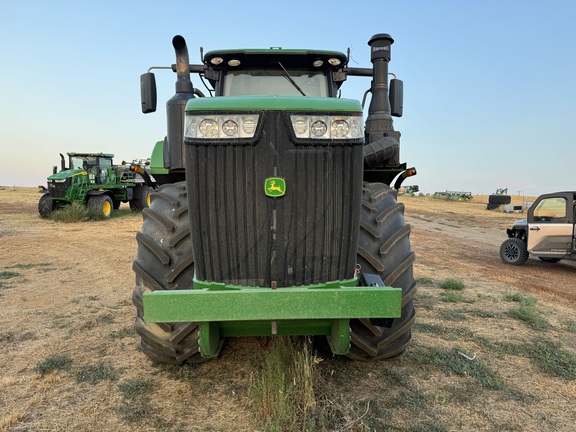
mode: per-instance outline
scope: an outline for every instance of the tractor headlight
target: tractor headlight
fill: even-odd
[[[203,119],[199,124],[199,131],[202,136],[207,138],[211,138],[218,137],[218,124],[217,120],[213,119]]]
[[[198,139],[223,139],[246,138],[253,138],[257,128],[259,117],[257,114],[224,114],[212,115],[186,114],[185,133],[185,138]]]
[[[326,123],[322,120],[316,120],[311,126],[310,130],[313,137],[319,138],[324,137],[328,129]]]
[[[358,139],[363,138],[362,115],[338,116],[295,115],[291,115],[290,119],[296,138],[305,139],[309,138],[314,139],[330,139],[334,140],[347,139]]]

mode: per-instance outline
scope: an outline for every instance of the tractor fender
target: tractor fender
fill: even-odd
[[[37,192],[40,194],[49,194],[49,190],[43,186],[39,186]]]
[[[108,190],[91,190],[87,192],[85,200],[87,201],[89,197],[94,196],[104,195],[108,195],[111,199],[115,199],[114,193],[112,191]]]
[[[89,196],[96,196],[104,194],[109,194],[110,192],[111,191],[103,190],[91,190],[87,192],[88,197]]]

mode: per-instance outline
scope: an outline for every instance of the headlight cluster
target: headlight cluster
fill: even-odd
[[[228,114],[222,115],[195,115],[186,115],[185,134],[185,138],[208,139],[222,139],[245,138],[253,138],[258,125],[259,116],[254,114],[244,114],[232,115]]]
[[[362,116],[326,116],[304,115],[291,115],[290,119],[296,138],[323,139],[354,139],[363,138]]]

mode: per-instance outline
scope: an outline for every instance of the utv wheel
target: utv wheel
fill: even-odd
[[[401,317],[389,320],[385,326],[368,319],[354,319],[350,321],[351,331],[351,349],[347,357],[357,360],[380,360],[394,358],[404,353],[411,339],[411,329],[415,319],[413,300],[416,290],[416,283],[413,276],[413,265],[415,256],[410,247],[409,236],[411,229],[404,221],[404,204],[396,202],[397,192],[386,185],[377,183],[364,183],[359,243],[357,259],[363,273],[372,273],[380,275],[386,286],[401,288],[403,293]]]
[[[162,185],[154,195],[150,208],[143,209],[143,228],[137,235],[138,248],[137,257],[133,264],[133,269],[136,275],[136,284],[132,298],[137,310],[134,328],[141,338],[141,350],[154,362],[175,364],[200,363],[208,360],[200,356],[198,342],[198,323],[146,323],[143,319],[143,293],[161,290],[170,290],[193,289],[194,264],[189,222],[185,182]]]
[[[96,212],[104,218],[107,219],[111,218],[113,207],[113,201],[109,196],[105,195],[94,196],[90,197],[87,204],[89,209]]]
[[[133,193],[133,199],[129,201],[130,208],[134,211],[138,211],[142,210],[147,207],[149,207],[149,195],[147,186],[135,186]]]
[[[543,257],[539,257],[539,258],[542,262],[551,263],[556,263],[562,260],[559,258]]]
[[[50,216],[54,210],[54,205],[49,193],[45,193],[40,199],[38,205],[38,209],[40,216],[45,218]]]
[[[500,256],[504,263],[514,265],[520,265],[524,264],[527,260],[529,255],[525,241],[519,238],[514,237],[510,238],[503,242],[500,249]]]

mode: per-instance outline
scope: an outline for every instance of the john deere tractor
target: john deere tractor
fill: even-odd
[[[149,188],[155,188],[155,182],[142,165],[137,164],[114,166],[113,161],[114,155],[102,153],[86,153],[68,152],[68,164],[61,153],[61,171],[54,166],[52,175],[48,177],[48,187],[39,186],[39,191],[42,195],[39,201],[38,208],[39,214],[43,217],[47,217],[56,209],[61,208],[74,202],[87,205],[91,209],[99,213],[105,218],[110,218],[113,209],[118,209],[122,202],[128,202],[132,210],[140,210],[147,206]]]
[[[176,93],[167,103],[167,136],[156,144],[151,157],[151,173],[161,186],[151,197],[150,207],[143,210],[143,229],[137,234],[138,250],[133,266],[137,280],[132,299],[136,309],[135,325],[143,350],[155,363],[199,363],[218,356],[225,338],[242,336],[307,335],[326,338],[333,353],[360,360],[387,359],[401,355],[407,349],[415,316],[413,300],[416,291],[413,273],[414,254],[409,243],[410,228],[404,221],[404,206],[397,202],[397,188],[416,170],[399,161],[399,132],[394,130],[392,116],[402,116],[402,81],[387,77],[393,39],[387,34],[377,34],[369,40],[372,68],[349,67],[349,55],[332,51],[271,48],[210,51],[201,55],[201,64],[190,64],[185,40],[180,35],[172,38],[177,63],[166,67],[177,74]],[[350,75],[372,78],[367,120],[363,123],[363,102],[339,97],[340,88]],[[155,75],[149,71],[141,76],[142,109],[145,114],[156,110]],[[189,74],[197,73],[207,89],[203,92],[193,86]]]

